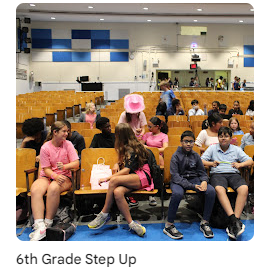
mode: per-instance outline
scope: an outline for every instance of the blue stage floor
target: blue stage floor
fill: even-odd
[[[228,241],[229,239],[225,229],[220,229],[212,228],[214,234],[214,238],[210,239],[205,238],[202,233],[199,229],[199,222],[195,222],[191,223],[175,223],[176,228],[182,232],[184,236],[182,240],[174,240],[169,237],[163,233],[164,223],[159,223],[143,224],[146,229],[146,234],[142,237],[137,236],[135,233],[129,231],[129,228],[127,224],[113,225],[107,225],[97,230],[91,230],[85,225],[81,226],[77,226],[76,232],[71,237],[68,241]],[[254,234],[254,220],[242,220],[246,227],[244,232],[238,239],[238,241],[248,241],[252,239]],[[26,228],[23,234],[17,238],[23,241],[29,241],[29,235],[31,231],[31,228]],[[21,229],[16,229],[16,233],[20,232]]]

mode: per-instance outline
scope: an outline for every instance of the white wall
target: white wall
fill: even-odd
[[[53,90],[49,85],[58,89],[64,89],[66,83],[75,83],[76,77],[81,76],[88,75],[93,82],[100,81],[106,84],[117,82],[123,84],[127,83],[132,89],[136,89],[139,82],[143,82],[144,88],[149,89],[150,81],[152,71],[155,75],[157,70],[171,69],[182,70],[188,70],[191,62],[191,54],[194,54],[189,48],[190,43],[194,41],[198,43],[198,48],[194,52],[201,55],[202,61],[197,65],[203,70],[231,70],[231,81],[236,75],[249,81],[254,82],[254,68],[243,67],[243,45],[253,45],[254,28],[253,25],[214,24],[204,25],[208,28],[206,36],[195,37],[178,35],[180,29],[180,25],[172,24],[125,24],[117,23],[113,24],[99,23],[95,24],[85,23],[75,23],[67,22],[65,23],[49,22],[45,24],[41,22],[32,22],[31,28],[72,29],[94,29],[127,30],[129,34],[129,51],[135,53],[135,58],[126,62],[73,62],[69,63],[41,62],[32,62],[30,57],[29,64],[29,70],[33,70],[35,74],[35,81],[40,81],[43,83],[42,90],[48,89]],[[17,93],[35,91],[19,83],[17,85]],[[228,68],[228,59],[234,60],[234,68]],[[223,43],[219,45],[218,38],[219,35],[223,35],[224,39]],[[153,60],[159,60],[159,67],[153,67]],[[146,68],[142,67],[145,59],[147,63]],[[168,41],[163,41],[165,36]],[[115,87],[111,84],[112,89]]]

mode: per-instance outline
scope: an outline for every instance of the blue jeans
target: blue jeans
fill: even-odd
[[[175,184],[171,182],[172,195],[171,198],[168,211],[168,222],[173,223],[175,223],[174,222],[179,205],[184,195],[185,191],[183,187],[179,185]],[[215,190],[209,183],[207,186],[207,190],[204,192],[198,191],[200,190],[194,189],[194,190],[199,193],[204,193],[205,197],[205,200],[203,218],[204,220],[209,221],[211,216],[212,211],[215,201],[215,197],[216,195]],[[194,178],[189,180],[191,183],[200,185],[201,181],[197,178]]]

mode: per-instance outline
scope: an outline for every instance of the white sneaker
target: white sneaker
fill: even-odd
[[[157,206],[157,202],[155,197],[151,196],[149,196],[149,205],[152,206]]]
[[[30,241],[38,241],[46,237],[46,227],[44,222],[40,222],[36,224],[34,224],[34,232],[33,232],[29,235],[30,239]]]
[[[52,225],[53,223],[48,224],[48,223],[45,222],[45,225],[46,229],[52,227]],[[29,238],[31,239],[35,233],[35,231],[29,234]],[[36,230],[37,228],[37,224],[33,224],[33,230]]]

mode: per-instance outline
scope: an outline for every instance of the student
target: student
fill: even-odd
[[[94,103],[92,102],[88,103],[87,102],[85,109],[85,113],[82,113],[78,121],[79,122],[86,122],[90,123],[90,128],[93,129],[94,127],[94,123],[101,117],[99,111],[97,111]]]
[[[181,136],[181,143],[182,147],[178,147],[177,151],[172,155],[170,166],[172,195],[171,198],[168,211],[168,218],[163,231],[165,234],[174,239],[181,239],[184,235],[175,228],[174,222],[180,202],[184,195],[185,190],[189,189],[194,190],[199,193],[203,193],[205,196],[205,201],[203,219],[200,224],[200,229],[206,238],[212,238],[214,235],[209,225],[209,222],[215,200],[215,191],[213,187],[208,184],[208,176],[205,170],[199,155],[195,152],[192,149],[194,145],[195,135],[190,131],[185,131]]]
[[[71,181],[71,169],[77,169],[79,166],[79,158],[74,147],[71,142],[66,140],[68,133],[68,128],[64,122],[60,121],[56,121],[51,127],[51,131],[48,135],[46,141],[41,148],[40,155],[40,161],[41,167],[40,178],[33,182],[31,189],[31,206],[34,219],[34,231],[29,236],[31,241],[38,241],[46,237],[46,228],[51,227],[53,222],[54,217],[59,205],[61,193],[70,189],[72,184]],[[46,210],[45,221],[44,218],[44,211],[45,209],[43,197],[47,191],[46,204]]]
[[[30,148],[36,150],[36,162],[35,167],[39,168],[40,154],[40,150],[47,136],[47,130],[44,130],[44,125],[43,121],[39,118],[32,118],[24,121],[22,128],[22,132],[26,135],[23,139],[20,148]]]
[[[232,136],[232,130],[228,127],[221,127],[218,134],[219,143],[208,148],[201,157],[203,165],[211,167],[210,176],[210,184],[215,188],[217,196],[221,205],[229,218],[229,224],[226,230],[227,234],[232,238],[235,239],[245,231],[245,225],[239,219],[245,205],[248,194],[248,187],[245,181],[241,176],[239,170],[242,167],[251,166],[253,163],[252,159],[247,155],[238,147],[231,144]],[[227,187],[232,187],[237,193],[237,195],[234,212],[227,195]]]
[[[67,140],[71,141],[74,147],[77,151],[80,160],[81,158],[81,153],[84,148],[85,150],[85,141],[83,136],[76,131],[72,131],[71,129],[71,125],[69,121],[65,120],[64,121],[64,122],[68,128],[68,133]]]
[[[145,145],[146,149],[148,147],[157,147],[159,151],[159,162],[157,159],[157,164],[158,162],[160,166],[164,166],[164,151],[167,146],[168,148],[168,134],[167,136],[168,129],[167,124],[163,121],[162,121],[157,117],[153,117],[149,120],[148,124],[148,128],[150,132],[147,132],[147,133],[143,135],[141,143]],[[156,206],[157,204],[155,197],[151,196],[149,198],[149,205],[152,206]]]
[[[245,115],[247,115],[253,118],[254,116],[254,100],[251,100],[249,106],[248,107]]]
[[[195,115],[207,115],[206,108],[206,103],[204,106],[204,111],[203,111],[199,108],[199,104],[198,100],[193,100],[191,101],[192,109],[191,108],[188,112],[189,117]]]
[[[185,114],[183,108],[181,106],[180,101],[179,99],[175,99],[172,101],[172,105],[171,108],[167,110],[167,116],[172,115],[183,115]]]
[[[229,126],[231,129],[233,133],[233,135],[242,135],[245,133],[241,130],[240,126],[239,121],[236,117],[231,117],[233,118],[230,118],[229,122]]]
[[[219,143],[218,142],[218,132],[219,128],[223,125],[223,118],[217,113],[212,113],[214,114],[210,115],[205,123],[205,124],[207,127],[207,129],[203,129],[199,134],[196,139],[195,144],[200,148],[201,152],[205,151],[205,149],[203,146],[203,145],[207,147],[213,144]]]
[[[129,94],[131,95],[126,95],[124,98],[124,105],[125,111],[121,113],[118,123],[118,124],[123,123],[128,123],[131,127],[136,136],[140,139],[142,139],[141,138],[145,132],[145,127],[147,123],[145,115],[143,111],[145,109],[144,100],[142,96],[137,94]]]
[[[118,172],[107,178],[99,179],[100,186],[104,182],[110,181],[108,190],[106,196],[105,204],[102,210],[95,219],[88,224],[89,229],[98,229],[107,223],[110,219],[110,210],[115,199],[118,208],[128,223],[131,230],[135,231],[139,236],[143,236],[146,231],[145,227],[134,221],[133,221],[130,213],[128,204],[125,198],[125,194],[133,190],[137,190],[141,189],[150,190],[154,188],[153,180],[150,173],[150,169],[148,163],[148,152],[136,137],[129,124],[125,123],[119,123],[115,129],[115,148],[118,154],[118,163],[112,168]]]
[[[156,108],[156,115],[164,115],[165,117],[166,123],[167,121],[167,106],[165,102],[164,101],[160,101],[157,107]]]
[[[95,134],[91,143],[90,148],[114,148],[115,140],[115,134],[113,133],[111,133],[111,128],[110,121],[109,119],[105,117],[101,117],[101,118],[97,120],[96,124],[96,128],[98,128],[103,133]]]
[[[218,101],[213,101],[212,104],[212,109],[208,111],[208,116],[209,116],[215,112],[218,113],[219,112],[219,108],[220,104]]]
[[[229,119],[230,118],[235,115],[243,115],[243,113],[240,108],[240,102],[238,101],[234,101],[233,105],[233,109],[230,109],[228,115],[229,115]]]
[[[241,146],[240,146],[243,151],[246,145],[254,145],[254,121],[252,121],[250,125],[250,129],[248,130],[251,132],[244,134],[244,135],[241,140]]]
[[[175,99],[175,95],[173,91],[170,89],[170,85],[168,81],[165,80],[160,83],[160,90],[164,91],[163,92],[160,97],[160,101],[164,101],[166,103],[167,107],[168,110],[172,105],[172,100]]]
[[[228,120],[230,119],[229,115],[226,114],[227,107],[226,104],[220,104],[219,109],[218,111],[221,116],[222,116],[223,120],[229,121]]]

